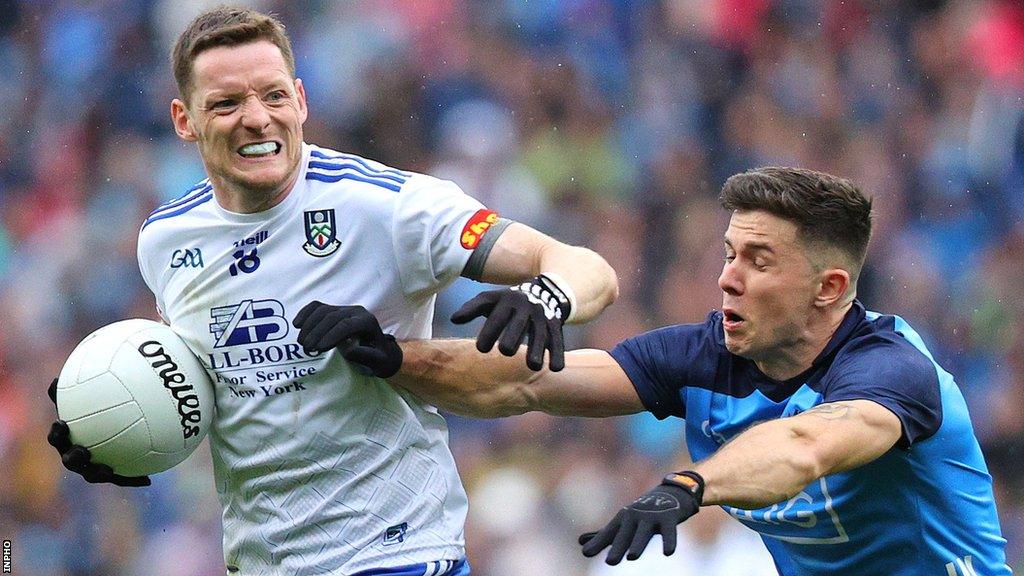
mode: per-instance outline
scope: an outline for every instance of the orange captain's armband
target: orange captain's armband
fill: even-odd
[[[461,245],[468,250],[472,250],[476,248],[483,236],[498,219],[498,214],[492,210],[482,209],[476,212],[466,223],[461,234]]]

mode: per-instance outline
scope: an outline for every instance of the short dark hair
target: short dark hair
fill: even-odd
[[[179,36],[174,45],[172,52],[172,66],[180,96],[187,102],[192,90],[192,64],[197,55],[208,49],[219,46],[235,46],[265,40],[275,44],[280,50],[286,62],[290,75],[295,78],[295,62],[290,42],[285,32],[284,25],[273,16],[243,7],[220,6],[202,13],[196,17]]]
[[[865,259],[872,226],[872,200],[849,180],[807,169],[784,167],[762,167],[731,176],[724,184],[720,197],[721,206],[730,211],[764,211],[795,223],[798,228],[798,239],[809,245],[815,244],[835,247],[850,258],[856,269],[850,271],[855,279]]]

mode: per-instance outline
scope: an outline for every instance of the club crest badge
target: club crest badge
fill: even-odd
[[[304,211],[306,243],[302,246],[306,252],[315,257],[324,257],[334,253],[342,243],[336,239],[337,230],[334,209]]]

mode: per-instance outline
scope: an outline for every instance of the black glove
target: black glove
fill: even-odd
[[[151,482],[148,476],[131,477],[115,474],[109,466],[104,464],[91,462],[91,454],[86,447],[73,444],[70,439],[70,431],[68,426],[63,420],[58,420],[52,424],[47,440],[49,444],[57,450],[65,468],[80,475],[89,483],[109,483],[124,487],[134,487],[149,486]],[[56,390],[58,379],[54,378],[46,392],[56,408]]]
[[[550,351],[549,369],[557,372],[564,368],[564,345],[562,327],[571,312],[571,303],[563,291],[543,273],[530,281],[505,289],[483,292],[467,302],[451,316],[451,321],[456,324],[467,323],[480,316],[488,317],[477,338],[477,349],[482,352],[489,352],[497,341],[500,353],[514,357],[525,336],[528,344],[527,366],[536,372],[542,369],[545,348]]]
[[[668,475],[661,484],[620,510],[610,523],[598,532],[589,532],[580,536],[579,541],[584,556],[592,557],[598,554],[606,547],[611,546],[606,559],[608,565],[617,565],[625,553],[628,560],[638,559],[654,534],[660,534],[663,541],[663,553],[667,556],[674,553],[677,540],[676,526],[698,512],[703,495],[704,481],[696,472],[687,471]]]
[[[362,306],[334,306],[314,301],[302,308],[293,320],[293,325],[299,329],[298,342],[307,351],[325,352],[337,347],[345,359],[365,369],[362,373],[382,378],[387,378],[396,374],[402,365],[403,353],[394,336],[383,332],[375,316]]]

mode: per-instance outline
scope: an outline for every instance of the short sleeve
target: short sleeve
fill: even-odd
[[[691,324],[666,327],[632,337],[618,344],[610,353],[630,379],[646,409],[660,420],[670,416],[685,417],[684,388],[704,379],[701,375],[717,362],[710,331],[713,327],[710,321],[703,324]]]
[[[466,244],[462,239],[464,229],[484,207],[476,200],[467,195],[454,183],[423,175],[418,175],[398,192],[392,223],[392,240],[404,293],[411,295],[437,292],[460,275],[475,246]]]
[[[937,369],[932,360],[902,339],[873,336],[851,344],[832,367],[823,387],[823,402],[830,402],[861,399],[876,402],[894,413],[901,422],[902,433],[897,445],[905,449],[935,433],[942,423],[942,407]]]
[[[159,289],[157,285],[155,272],[148,257],[150,250],[147,250],[148,243],[144,234],[140,231],[137,243],[137,258],[139,266],[140,274],[144,282],[153,294],[156,301],[156,308],[157,312],[162,319],[167,322]]]

